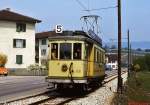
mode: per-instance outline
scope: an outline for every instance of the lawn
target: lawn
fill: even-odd
[[[142,102],[145,103],[149,103],[150,105],[150,72],[149,72],[143,71],[145,72],[138,72],[135,77],[135,73],[132,73],[132,74],[126,83],[125,88],[122,95],[119,95],[118,97],[117,93],[115,98],[114,98],[112,103],[114,104],[118,104],[119,103],[122,105],[126,105],[130,102],[134,102],[138,103]]]
[[[132,101],[143,102],[150,102],[150,72],[138,72],[136,78],[134,78],[134,76],[130,78],[129,79],[128,83],[127,84],[127,92],[125,93],[128,97],[128,101]]]

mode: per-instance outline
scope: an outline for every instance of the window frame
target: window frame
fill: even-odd
[[[46,45],[47,44],[47,40],[45,39],[41,39],[41,45]]]
[[[16,32],[26,32],[26,24],[24,23],[16,23]]]
[[[26,48],[26,39],[13,39],[13,48]],[[17,44],[17,40],[20,41],[22,41],[22,43],[21,47],[18,47]]]
[[[41,56],[46,56],[47,54],[47,50],[45,49],[41,49]]]
[[[16,55],[16,64],[23,64],[23,55]],[[20,58],[18,58],[19,56]],[[17,60],[19,59],[19,61]]]
[[[72,43],[64,42],[66,43],[59,43],[59,59],[62,60],[72,60]],[[70,45],[70,54],[69,58],[61,58],[61,46],[62,44],[66,44]],[[67,53],[68,53],[68,52],[67,51]]]
[[[58,52],[60,50],[58,49],[59,48],[59,43],[51,43],[51,45],[50,45],[51,47],[50,46],[51,54],[50,55],[51,56],[51,60],[58,60],[59,59]],[[55,54],[56,58],[55,57],[54,58],[52,52],[55,51],[56,54]],[[56,45],[56,48],[53,48]],[[52,51],[52,50],[54,50]],[[53,44],[54,44],[54,45]]]
[[[82,60],[82,45],[84,44],[80,43],[73,43],[72,48],[73,46],[73,53],[72,51],[73,59],[74,60]],[[75,51],[75,44],[80,44],[80,53],[79,51]],[[76,52],[78,57],[76,58],[75,59],[75,54]],[[80,54],[80,55],[79,56],[79,54]],[[80,58],[79,59],[79,57],[80,57]]]

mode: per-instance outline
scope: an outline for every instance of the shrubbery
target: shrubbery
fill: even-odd
[[[0,54],[0,67],[4,67],[7,62],[7,56],[5,54],[1,53]]]
[[[35,70],[47,70],[47,67],[45,66],[40,66],[37,64],[33,64],[29,66],[28,65],[27,70],[32,70],[30,71]]]
[[[142,57],[138,57],[140,58],[135,59],[133,63],[134,63],[134,69],[136,64],[137,65],[138,63],[139,69],[140,71],[147,70],[149,70],[150,72],[150,54],[148,54]]]

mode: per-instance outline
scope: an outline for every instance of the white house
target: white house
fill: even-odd
[[[48,41],[48,37],[55,34],[54,31],[46,31],[48,32],[44,32],[36,33],[36,63],[39,63],[39,65],[45,65],[47,62],[49,49],[48,46],[49,48],[48,44],[49,40]]]
[[[25,16],[21,14],[13,12],[9,9],[5,9],[7,10],[1,10],[0,13],[0,52],[1,52],[7,55],[8,59],[8,61],[6,65],[7,68],[14,69],[12,68],[16,69],[25,68],[31,64],[34,64],[35,62],[35,25],[36,23],[40,23],[42,21],[33,18],[31,17]]]
[[[117,70],[118,68],[117,55],[118,54],[106,54],[106,70]]]

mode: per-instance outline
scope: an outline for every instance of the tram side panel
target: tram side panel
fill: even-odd
[[[102,81],[104,77],[105,74],[104,69],[104,65],[103,58],[104,60],[103,56],[104,52],[102,49],[95,45],[93,45],[90,55],[90,58],[88,62],[88,77],[92,79],[98,81],[96,80],[101,81]]]

